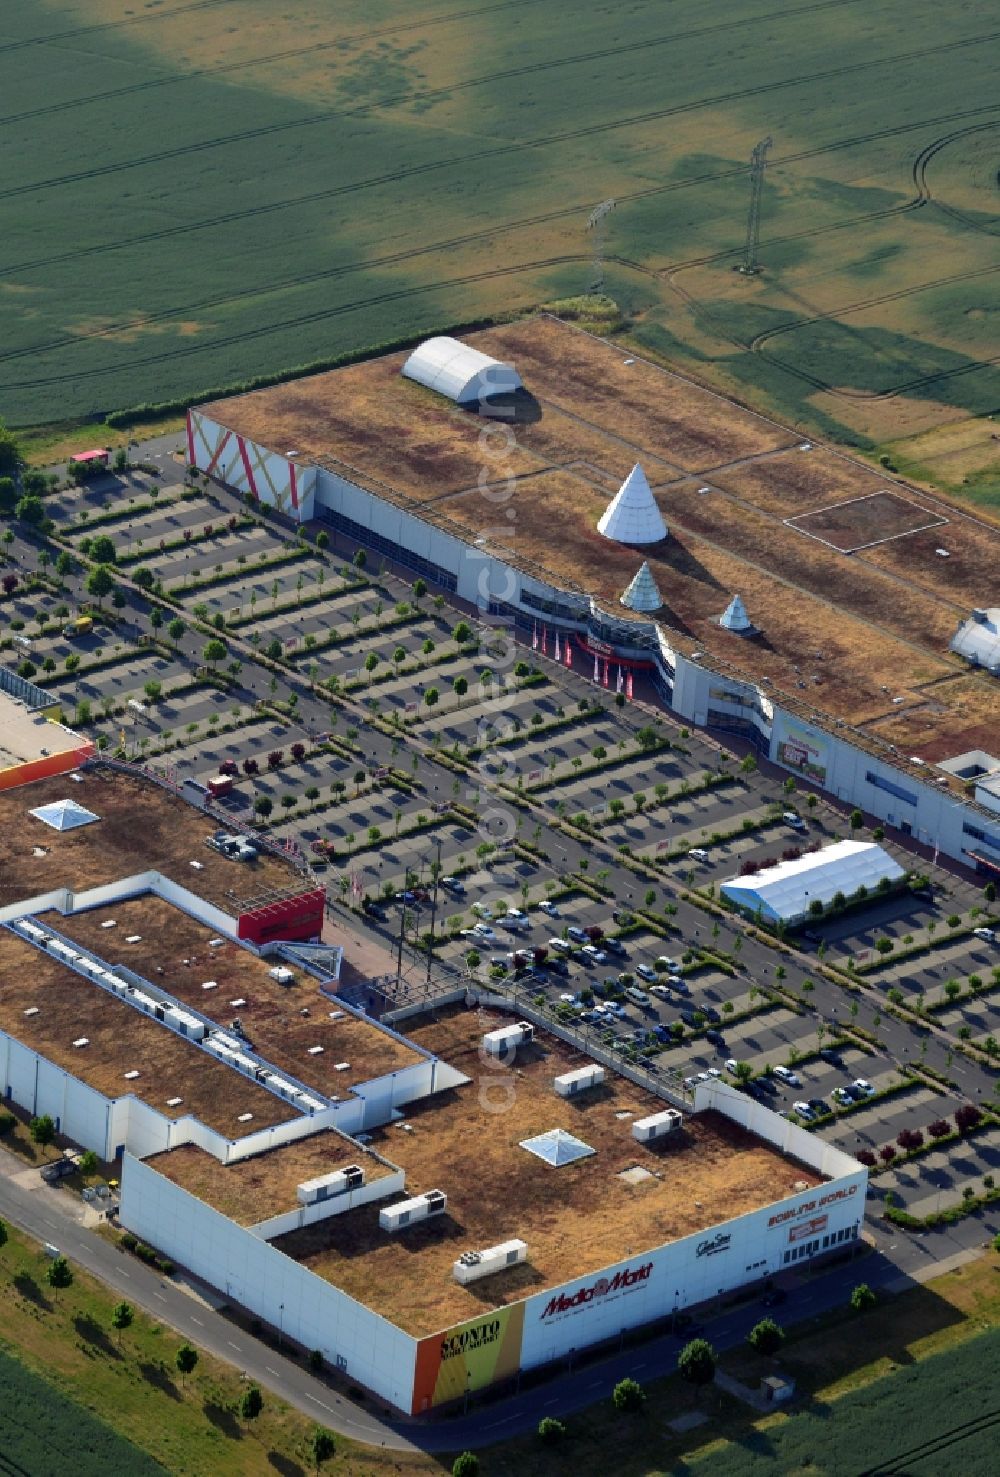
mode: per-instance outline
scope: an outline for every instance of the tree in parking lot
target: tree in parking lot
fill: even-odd
[[[655,729],[651,726],[647,725],[637,731],[635,738],[638,748],[644,752],[648,752],[657,746],[659,740]]]
[[[30,1135],[34,1143],[44,1147],[51,1144],[55,1136],[55,1125],[51,1116],[47,1114],[32,1118],[29,1127]]]
[[[38,529],[45,521],[45,512],[43,503],[39,497],[32,495],[25,495],[17,502],[15,511],[18,520],[30,527]]]
[[[646,1401],[646,1393],[642,1386],[633,1378],[626,1377],[616,1384],[612,1393],[612,1402],[616,1410],[624,1413],[637,1412],[644,1408]]]
[[[735,1080],[740,1086],[747,1086],[753,1077],[753,1069],[750,1063],[745,1061],[737,1061],[732,1071],[732,1074]]]
[[[267,796],[259,796],[254,803],[254,811],[262,818],[266,818],[272,813],[273,807],[273,801]]]
[[[876,1155],[871,1150],[865,1149],[860,1149],[853,1154],[857,1161],[870,1168],[874,1167],[877,1163]]]
[[[227,654],[226,643],[216,637],[205,644],[202,655],[205,662],[210,668],[214,669],[218,662],[224,659]]]
[[[272,770],[279,768],[283,761],[284,757],[283,751],[279,749],[269,753],[267,758],[268,768]]]
[[[879,1156],[886,1165],[891,1164],[896,1156],[896,1149],[894,1145],[888,1144],[883,1147],[879,1152]]]
[[[89,556],[95,563],[112,565],[116,563],[117,555],[115,545],[110,536],[103,534],[93,538],[88,552]]]
[[[714,1380],[716,1367],[716,1356],[711,1344],[705,1339],[698,1338],[689,1342],[680,1352],[677,1362],[678,1370],[684,1380],[697,1387],[708,1385]]]
[[[452,633],[452,638],[456,644],[461,645],[467,644],[472,638],[472,630],[468,623],[464,621],[460,621],[454,627]]]
[[[291,745],[290,751],[294,761],[300,762],[304,759],[306,751],[304,743],[297,741]]]
[[[877,1296],[868,1284],[862,1283],[853,1288],[850,1299],[850,1307],[856,1312],[862,1312],[867,1311],[876,1306]]]
[[[911,1152],[923,1147],[924,1141],[923,1133],[919,1129],[903,1128],[897,1136],[896,1142],[905,1152]]]
[[[437,688],[432,686],[425,691],[424,698],[424,703],[430,708],[437,704],[439,697],[439,692]]]
[[[168,622],[167,631],[170,638],[174,643],[178,642],[185,632],[185,626],[183,621],[177,617]]]
[[[98,564],[87,576],[85,588],[88,594],[94,598],[100,608],[102,600],[110,594],[115,588],[114,581],[109,568],[106,564]]]
[[[152,570],[147,567],[140,567],[134,571],[132,576],[133,582],[143,590],[150,590],[153,586],[155,582],[155,577]]]
[[[766,1356],[774,1355],[781,1346],[785,1337],[784,1331],[772,1318],[764,1318],[753,1327],[747,1337],[747,1341],[756,1352]]]
[[[972,1104],[963,1104],[955,1111],[954,1118],[955,1124],[961,1134],[971,1131],[980,1123],[982,1115],[980,1109]]]

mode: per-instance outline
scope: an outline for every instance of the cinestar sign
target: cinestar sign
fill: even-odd
[[[731,1234],[719,1232],[714,1237],[703,1240],[696,1246],[696,1257],[708,1256],[727,1251],[731,1243]]]
[[[648,1280],[653,1268],[653,1263],[649,1262],[638,1267],[622,1269],[611,1278],[602,1277],[590,1286],[581,1288],[571,1295],[560,1293],[551,1299],[541,1314],[542,1319],[568,1312],[622,1291],[627,1291]]]

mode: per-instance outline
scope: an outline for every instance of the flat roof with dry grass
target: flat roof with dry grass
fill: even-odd
[[[327,1129],[226,1166],[193,1143],[149,1157],[145,1162],[167,1178],[239,1224],[249,1227],[299,1205],[296,1193],[298,1184],[353,1164],[362,1166],[369,1184],[392,1172],[384,1161],[335,1129]]]
[[[587,1058],[548,1034],[517,1054],[516,1072],[501,1071],[481,1058],[482,1033],[510,1021],[494,1013],[455,1007],[413,1024],[412,1039],[470,1077],[469,1083],[408,1107],[405,1132],[398,1123],[374,1131],[372,1147],[406,1171],[408,1196],[439,1187],[449,1196],[447,1214],[393,1236],[378,1229],[379,1204],[363,1207],[277,1239],[277,1247],[414,1335],[423,1336],[494,1307],[519,1299],[788,1196],[797,1183],[820,1184],[820,1177],[715,1112],[687,1116],[682,1134],[642,1146],[631,1135],[631,1121],[663,1109],[664,1102],[610,1072],[602,1086],[571,1101],[558,1098],[552,1087],[553,1076],[585,1063]],[[462,1251],[484,1248],[514,1236],[528,1242],[528,1263],[463,1288],[453,1279],[452,1265]],[[597,1151],[588,1158],[554,1169],[518,1146],[524,1138],[558,1127],[568,1129]],[[651,1177],[631,1186],[619,1176],[636,1165],[648,1169]]]
[[[401,353],[208,405],[212,417],[276,451],[289,447],[430,521],[565,589],[583,589],[620,616],[618,597],[647,557],[666,605],[658,618],[683,652],[697,647],[738,675],[767,680],[774,691],[857,727],[880,720],[891,694],[914,706],[948,674],[966,669],[947,649],[959,621],[985,600],[1000,554],[1000,528],[948,498],[911,488],[831,448],[804,447],[800,436],[685,378],[545,315],[468,335],[475,347],[516,365],[531,398],[514,425],[484,452],[482,420],[400,375]],[[595,532],[599,515],[636,460],[644,467],[671,533],[661,545],[639,551],[609,542]],[[721,630],[717,618],[738,591],[761,634],[750,641]],[[931,737],[943,746],[964,721],[948,707],[947,691],[935,707]],[[509,479],[499,542],[497,505],[485,499],[479,480],[485,466],[491,479]],[[826,546],[803,530],[833,526],[842,549]],[[839,509],[797,529],[786,522],[841,504]],[[995,683],[979,675],[976,680],[997,699]],[[887,489],[894,498],[867,501]]]
[[[232,1140],[300,1116],[293,1107],[188,1041],[4,929],[0,927],[0,1029],[111,1100],[134,1095],[168,1119],[195,1118]],[[250,1113],[253,1122],[240,1123],[239,1116]],[[75,1048],[73,1042],[86,1037],[87,1045]],[[125,1073],[138,1071],[136,1079],[126,1080]]]
[[[300,969],[293,969],[294,983],[282,986],[268,974],[276,961],[263,960],[229,939],[209,948],[214,932],[168,902],[149,895],[64,918],[53,915],[51,925],[113,964],[124,963],[179,1000],[193,1007],[225,1029],[238,1017],[256,1050],[270,1063],[329,1097],[345,1096],[353,1086],[395,1072],[420,1060],[420,1054],[374,1023],[339,1008],[320,992],[317,981]],[[213,980],[216,987],[205,991],[203,985]],[[102,926],[114,920],[114,929]]]
[[[203,843],[218,825],[184,800],[150,781],[104,767],[80,770],[80,784],[63,775],[0,792],[0,835],[4,836],[0,860],[0,898],[4,906],[63,886],[78,891],[149,870],[158,871],[235,917],[243,910],[240,901],[269,890],[306,888],[291,864],[265,853],[250,865],[222,857]],[[100,821],[62,834],[30,816],[30,810],[69,797],[99,815]]]

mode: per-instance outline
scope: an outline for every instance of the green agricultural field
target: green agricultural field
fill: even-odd
[[[33,1477],[72,1471],[76,1477],[105,1477],[108,1472],[128,1473],[130,1477],[154,1477],[168,1470],[17,1361],[0,1352],[0,1388],[4,1392],[0,1407],[0,1473],[28,1473]]]
[[[831,435],[876,445],[992,410],[1000,403],[997,145],[1000,113],[994,82],[1000,23],[988,0],[949,6],[927,0],[631,0],[480,0],[282,0],[36,0],[4,7],[0,44],[0,413],[17,426],[69,421],[144,402],[164,403],[423,332],[587,291],[596,279],[588,214],[599,200],[615,199],[604,242],[606,278],[635,342],[738,394]],[[763,193],[759,276],[740,275],[751,147],[766,135],[773,139]]]
[[[986,1477],[996,1464],[996,1429],[1000,1419],[1000,1408],[986,1371],[996,1370],[1000,1356],[1000,1331],[995,1330],[950,1351],[917,1363],[831,1404],[822,1402],[782,1423],[745,1433],[738,1441],[714,1446],[702,1456],[688,1459],[685,1469],[693,1477],[724,1470],[728,1477],[771,1477],[775,1473],[809,1473],[811,1477],[887,1477],[904,1472],[910,1477],[939,1477],[945,1473],[963,1473],[970,1477]]]

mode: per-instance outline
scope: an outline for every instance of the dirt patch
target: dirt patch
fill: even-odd
[[[841,552],[849,553],[947,523],[947,519],[916,503],[890,492],[880,491],[829,506],[786,520],[789,526],[830,545]]]

